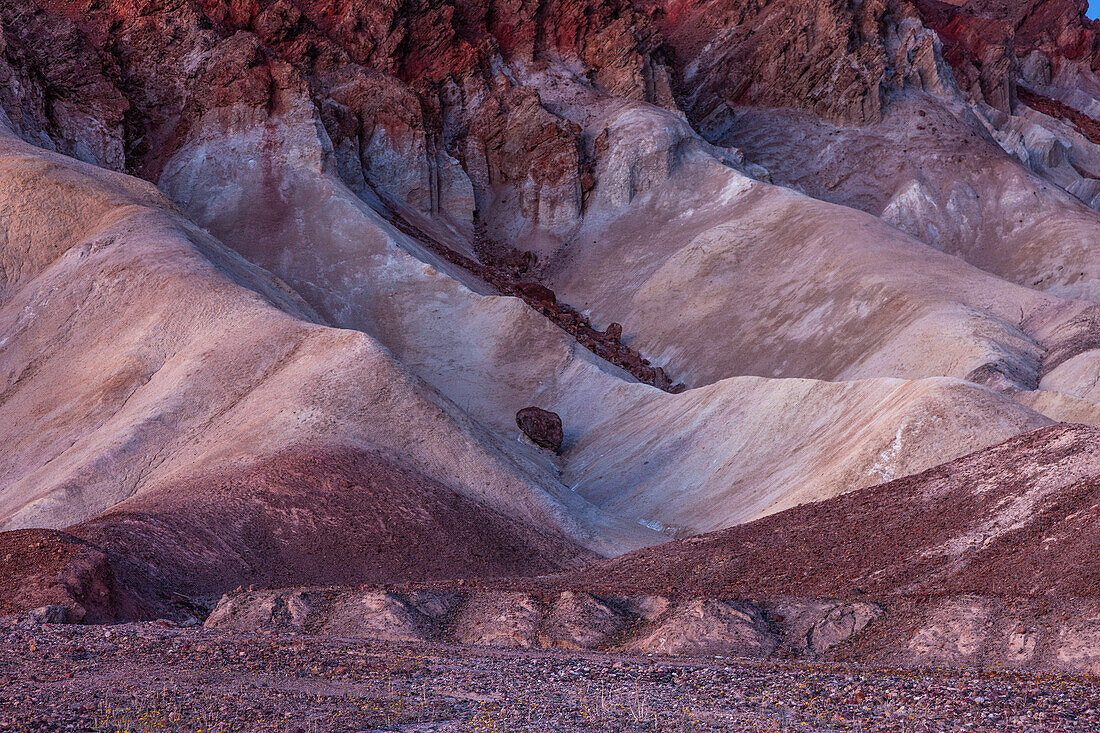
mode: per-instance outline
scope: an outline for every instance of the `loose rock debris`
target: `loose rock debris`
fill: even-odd
[[[283,633],[234,633],[155,622],[109,626],[37,626],[19,621],[0,624],[0,731],[280,731],[284,733],[331,731],[912,731],[1088,731],[1100,729],[1100,687],[1093,676],[1028,675],[1000,671],[902,670],[717,658],[688,660],[669,657],[595,654],[572,651],[519,651],[344,640]]]

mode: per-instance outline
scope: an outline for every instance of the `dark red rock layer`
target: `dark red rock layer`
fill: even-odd
[[[576,339],[580,344],[600,357],[630,373],[641,382],[671,393],[680,393],[688,388],[681,382],[674,383],[662,367],[652,365],[648,359],[622,342],[622,324],[612,323],[605,332],[593,327],[589,318],[571,306],[560,302],[554,292],[548,288],[524,278],[528,266],[521,261],[518,267],[509,261],[487,266],[447,247],[427,233],[404,221],[398,220],[394,223],[444,259],[475,275],[502,294],[518,297]]]
[[[546,573],[577,566],[595,558],[563,535],[541,531],[476,502],[380,456],[348,448],[295,448],[247,467],[169,487],[128,500],[114,510],[69,530],[108,550],[124,583],[169,604],[173,594],[213,598],[240,585],[270,587],[304,584],[348,584]]]
[[[896,596],[915,597],[971,594],[995,597],[1095,598],[1100,583],[1100,567],[1093,561],[1100,546],[1100,431],[1082,426],[1057,425],[1016,437],[1000,445],[916,475],[819,503],[800,506],[756,522],[624,555],[568,577],[568,583],[589,589],[619,592],[653,592],[684,596],[761,598],[793,596],[885,599]]]
[[[31,46],[40,48],[53,33],[26,20],[28,14],[77,27],[89,44],[114,62],[111,76],[132,104],[130,135],[142,135],[144,142],[132,141],[128,163],[132,170],[144,171],[157,143],[169,144],[186,122],[188,103],[217,104],[220,95],[248,101],[249,89],[231,87],[234,76],[252,67],[252,96],[263,95],[286,83],[285,72],[277,70],[279,60],[291,64],[310,84],[320,108],[327,99],[332,75],[362,74],[364,68],[407,84],[418,94],[419,110],[390,109],[391,114],[412,116],[425,127],[441,130],[440,112],[449,104],[443,88],[455,83],[476,93],[487,93],[495,100],[481,110],[499,123],[507,120],[511,88],[491,70],[494,56],[531,58],[549,52],[574,54],[592,67],[595,81],[616,96],[659,99],[661,69],[652,56],[657,43],[647,19],[625,0],[560,0],[553,2],[471,2],[467,0],[360,2],[333,0],[258,2],[247,0],[193,0],[167,5],[129,0],[111,2],[36,0],[47,15],[35,12],[32,0],[18,0],[15,7],[24,9],[17,22],[35,31]],[[252,34],[262,49],[251,59],[231,58],[210,68],[223,78],[202,80],[202,74],[184,70],[189,52],[209,49],[238,33]],[[213,99],[199,97],[195,85],[215,93]],[[478,79],[475,90],[467,80]]]
[[[965,89],[1007,112],[1012,101],[1015,66],[1032,50],[1099,68],[1100,25],[1085,19],[1085,0],[970,0],[959,5],[938,0],[879,0],[854,5],[840,0],[748,2],[741,0],[553,0],[549,1],[393,0],[378,3],[347,0],[192,0],[169,4],[127,0],[111,1],[12,0],[0,14],[11,52],[31,77],[40,76],[44,91],[26,105],[48,118],[56,96],[72,106],[85,106],[111,130],[125,117],[125,166],[154,178],[166,151],[185,134],[190,117],[224,99],[276,105],[280,88],[307,85],[333,139],[398,121],[430,133],[431,145],[446,146],[469,172],[480,165],[497,182],[531,170],[550,160],[581,175],[583,142],[577,127],[541,107],[537,94],[496,71],[494,59],[573,57],[588,67],[593,84],[611,95],[681,106],[697,121],[720,111],[723,105],[797,107],[842,120],[867,121],[880,117],[891,72],[884,36],[885,24],[916,14],[943,38],[945,55]],[[194,57],[243,32],[256,41],[203,68],[193,69]],[[376,105],[359,93],[332,106],[336,82],[343,88],[378,89],[390,104]],[[484,154],[471,157],[470,138]]]
[[[974,98],[1004,112],[1010,112],[1014,104],[1020,61],[1033,52],[1039,52],[1055,64],[1066,61],[1077,62],[1094,70],[1100,68],[1100,23],[1086,19],[1087,0],[969,0],[961,4],[929,0],[916,0],[925,23],[939,33],[944,45],[944,58],[954,69],[960,86]]]
[[[27,529],[0,533],[0,616],[48,605],[67,607],[69,620],[97,623],[148,617],[150,611],[137,601],[136,596],[123,590],[116,581],[106,553],[100,548],[69,534],[53,530]]]
[[[701,121],[721,112],[724,105],[802,108],[832,119],[861,122],[876,120],[881,116],[887,63],[881,31],[884,16],[891,11],[891,2],[852,3],[835,0],[808,3],[797,0],[774,0],[770,2],[742,2],[735,0],[637,0],[636,5],[652,13],[670,52],[677,96],[693,120]]]
[[[1020,101],[1035,110],[1051,117],[1067,122],[1093,143],[1100,144],[1100,121],[1063,103],[1021,87],[1017,91]]]

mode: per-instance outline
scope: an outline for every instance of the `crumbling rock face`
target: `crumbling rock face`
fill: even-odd
[[[673,66],[678,72],[673,86],[691,118],[705,125],[728,114],[729,108],[741,106],[790,107],[808,110],[834,120],[866,123],[881,118],[889,87],[887,52],[880,32],[894,4],[881,0],[856,4],[831,0],[813,3],[785,0],[763,3],[749,3],[720,0],[693,3],[646,0],[640,4],[655,14],[656,22],[672,50]]]
[[[398,79],[372,69],[350,64],[326,74],[322,83],[328,94],[319,100],[321,119],[333,143],[336,166],[341,178],[355,189],[361,191],[360,183],[389,201],[404,203],[422,214],[447,216],[471,235],[476,202],[472,182],[460,163],[450,153],[428,118],[420,97]]]
[[[431,619],[410,603],[390,593],[377,592],[367,594],[335,604],[328,610],[324,623],[325,632],[335,636],[357,636],[392,641],[422,641],[428,639],[432,627]]]
[[[680,607],[660,619],[649,633],[628,643],[625,648],[642,652],[689,656],[768,656],[778,644],[759,609],[749,605],[712,599],[699,599]]]
[[[1039,597],[1028,598],[969,595],[932,598],[911,611],[903,623],[890,623],[889,615],[865,642],[885,660],[895,663],[926,665],[1004,667],[1012,669],[1043,669],[1095,674],[1100,668],[1100,634],[1095,621],[1099,606],[1094,598]],[[874,638],[880,632],[884,639]]]
[[[288,111],[278,89],[305,84],[331,142],[340,176],[354,188],[367,183],[386,198],[425,214],[445,214],[458,224],[483,227],[491,239],[515,242],[532,233],[560,240],[583,216],[587,192],[601,182],[592,176],[590,141],[599,134],[543,100],[558,93],[533,79],[530,70],[556,63],[600,95],[686,111],[697,124],[743,105],[797,107],[839,120],[870,121],[881,118],[889,88],[907,79],[926,81],[931,71],[914,72],[908,67],[934,68],[933,40],[914,31],[882,33],[917,21],[907,4],[880,1],[851,8],[841,2],[749,4],[725,0],[689,4],[603,0],[563,0],[547,7],[527,1],[504,8],[447,0],[411,5],[228,2],[224,0],[194,0],[136,18],[128,4],[39,2],[50,14],[39,13],[30,0],[19,0],[16,26],[55,46],[59,23],[79,40],[70,45],[97,63],[80,58],[80,68],[107,69],[102,83],[62,77],[53,85],[67,95],[102,87],[113,101],[110,112],[91,107],[97,126],[115,131],[126,114],[126,150],[112,162],[156,179],[161,166],[190,135],[196,119],[227,100],[270,116]],[[219,47],[246,37],[254,48],[252,56],[226,53]],[[643,137],[617,142],[612,149],[635,147]],[[125,33],[108,30],[128,23]],[[283,63],[295,68],[292,81]],[[65,129],[57,139],[73,138]]]
[[[613,607],[590,594],[565,591],[555,601],[550,609],[541,632],[542,643],[546,646],[573,649],[590,649],[603,647],[628,617],[623,611]]]
[[[6,34],[19,33],[9,52],[20,57],[10,74],[47,78],[52,131],[45,129],[46,100],[30,93],[25,104],[6,104],[17,130],[115,168],[125,167],[157,180],[162,163],[188,139],[196,119],[228,98],[268,116],[288,111],[274,91],[293,84],[308,87],[307,103],[317,109],[341,176],[355,191],[366,185],[399,206],[448,219],[470,240],[481,240],[484,255],[502,254],[493,241],[551,252],[582,219],[589,191],[600,188],[598,130],[556,102],[559,90],[547,85],[545,73],[551,66],[597,96],[683,111],[703,133],[722,129],[733,110],[754,107],[800,109],[840,123],[879,122],[900,89],[921,89],[948,98],[963,90],[970,101],[1001,116],[1014,113],[1017,83],[1064,79],[1073,67],[1091,73],[1098,44],[1096,31],[1075,0],[1031,0],[1022,3],[879,0],[853,5],[835,0],[816,2],[564,0],[546,5],[527,1],[505,5],[439,0],[419,4],[271,3],[193,0],[142,14],[130,5],[21,0],[7,7]],[[218,49],[241,36],[251,38],[260,56],[248,59]],[[211,84],[204,67],[230,78],[247,69],[254,85]],[[616,142],[611,149],[634,148],[648,137]],[[1009,135],[1001,120],[983,112],[998,134]],[[298,78],[290,83],[283,63],[293,67]]]
[[[937,0],[917,0],[923,22],[936,31],[943,42],[943,57],[952,69],[958,85],[999,144],[1028,167],[1092,207],[1100,190],[1095,133],[1097,109],[1094,75],[1100,64],[1100,26],[1085,17],[1086,4],[1075,0],[1028,0],[1008,3],[978,0],[950,4]]]
[[[0,6],[0,122],[5,119],[14,131],[33,143],[103,167],[119,170],[126,165],[123,121],[131,105],[115,85],[117,71],[112,61],[91,46],[78,28],[68,20],[39,12],[32,3],[16,2]]]
[[[314,619],[316,593],[304,590],[282,593],[250,593],[231,596],[224,596],[206,619],[206,626],[235,629],[270,627],[301,631],[308,628],[307,624]]]
[[[969,0],[949,3],[938,0],[915,0],[926,23],[938,32],[945,45],[944,57],[956,72],[960,85],[971,97],[1005,113],[1010,112],[1015,102],[1014,93],[1022,72],[1039,70],[1039,57],[1045,57],[1045,71],[1050,74],[1050,64],[1079,63],[1089,70],[1095,68],[1100,39],[1095,23],[1084,18],[1085,4],[1076,0],[1022,0],[1018,2],[1003,2],[999,0]]]
[[[73,69],[109,67],[118,87],[102,82],[113,105],[107,113],[100,99],[89,117],[116,133],[126,111],[128,150],[116,150],[109,162],[157,178],[161,165],[188,136],[194,120],[231,99],[234,105],[276,115],[287,110],[275,92],[289,84],[306,84],[336,153],[339,171],[349,184],[368,182],[388,198],[427,214],[449,213],[455,221],[472,225],[472,219],[509,229],[515,219],[538,229],[556,230],[576,222],[582,210],[580,129],[542,108],[537,91],[518,84],[502,63],[526,63],[543,54],[559,54],[592,73],[592,82],[609,95],[672,105],[665,70],[654,54],[657,42],[645,18],[623,0],[576,0],[545,8],[531,1],[504,8],[444,0],[416,5],[230,2],[211,0],[187,2],[146,14],[133,23],[130,4],[40,3],[50,14],[41,13],[30,0],[20,0],[10,12],[10,25],[36,33],[41,41],[31,49],[56,49],[61,25],[75,38]],[[62,76],[52,85],[69,96],[98,83]],[[251,56],[223,52],[219,47],[244,40],[254,48]],[[291,82],[282,64],[292,65],[299,80]],[[57,139],[73,140],[72,130],[58,129]],[[50,59],[50,73],[62,73],[62,65]],[[47,59],[41,58],[34,70],[47,69]],[[109,30],[128,23],[125,32]]]
[[[552,231],[561,231],[579,222],[582,212],[580,127],[548,112],[541,104],[535,90],[502,85],[500,91],[471,112],[467,139],[461,148],[477,194],[479,218],[490,231],[513,242],[528,230],[525,224]]]
[[[137,598],[118,582],[107,555],[102,549],[69,534],[50,530],[16,530],[0,533],[0,589],[0,616],[32,611],[32,616],[38,623],[103,623],[129,618],[146,618],[150,611],[139,603]]]
[[[782,602],[774,605],[705,598],[672,601],[662,596],[598,596],[584,591],[539,589],[533,591],[493,589],[490,581],[488,589],[434,588],[406,591],[336,588],[237,591],[225,595],[206,621],[206,627],[246,631],[275,628],[311,634],[396,641],[435,641],[516,649],[552,648],[626,651],[679,656],[711,656],[766,657],[778,652],[817,659],[861,634],[883,611],[873,604],[826,601]]]
[[[779,640],[777,654],[812,659],[833,657],[838,650],[847,648],[848,642],[860,639],[864,630],[873,622],[886,614],[888,610],[882,605],[863,602],[849,602],[827,599],[792,599],[788,598],[762,603],[766,613]]]
[[[839,605],[829,610],[827,614],[816,622],[807,634],[807,647],[817,654],[821,654],[856,635],[881,614],[882,609],[872,604],[857,603]]]
[[[543,604],[531,594],[502,592],[498,593],[477,594],[463,605],[454,621],[451,636],[455,642],[463,644],[528,649],[538,647],[538,633],[544,614]]]

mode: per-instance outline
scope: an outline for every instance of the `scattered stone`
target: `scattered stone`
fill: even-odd
[[[618,654],[604,656],[537,649],[521,652],[307,636],[287,632],[248,634],[206,628],[182,629],[141,622],[116,626],[111,636],[92,626],[31,626],[0,621],[0,730],[245,730],[258,733],[335,730],[402,731],[518,730],[588,733],[592,731],[689,731],[703,733],[736,730],[961,732],[1074,733],[1100,729],[1094,677],[1026,674],[1019,671],[912,669],[901,672],[872,667],[736,660],[667,660]]]

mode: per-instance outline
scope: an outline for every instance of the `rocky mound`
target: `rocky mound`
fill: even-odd
[[[1047,598],[1090,597],[1096,594],[1097,568],[1088,560],[1100,539],[1093,520],[1100,508],[1100,431],[1082,426],[1059,425],[1020,435],[1005,443],[912,476],[818,503],[808,504],[715,534],[699,536],[624,555],[581,572],[575,579],[586,587],[711,596],[757,596],[818,595],[882,600],[894,596],[974,595]]]
[[[100,623],[145,616],[150,611],[134,595],[124,590],[116,580],[107,555],[102,549],[69,534],[50,530],[18,530],[0,533],[0,589],[0,615],[14,614],[32,609],[42,609],[39,618],[57,623]]]
[[[1090,427],[1059,425],[1029,433],[923,473],[816,504],[803,505],[749,524],[621,556],[568,577],[565,586],[597,593],[663,593],[675,598],[709,597],[769,599],[811,596],[879,604],[885,612],[856,643],[835,651],[837,657],[867,662],[1002,665],[1094,671],[1100,668],[1100,639],[1089,620],[1100,606],[1094,557],[1099,540],[1095,520],[1100,508],[1100,432]]]
[[[663,595],[617,596],[543,587],[524,590],[495,589],[496,581],[445,587],[430,587],[411,590],[314,588],[236,592],[224,596],[205,622],[207,628],[243,631],[274,630],[329,636],[411,642],[429,642],[516,649],[576,649],[687,656],[732,656],[762,658],[778,654],[816,659],[857,636],[882,613],[874,604],[831,601],[790,601],[762,604],[727,599],[699,598],[676,602]],[[471,590],[470,585],[489,586]]]
[[[584,564],[596,557],[559,532],[542,530],[462,495],[452,489],[378,455],[345,447],[299,446],[243,467],[170,484],[129,499],[94,519],[69,529],[108,550],[132,586],[200,599],[213,599],[238,586],[282,586],[303,583],[376,583],[413,580],[422,581],[474,577],[538,575]]]

